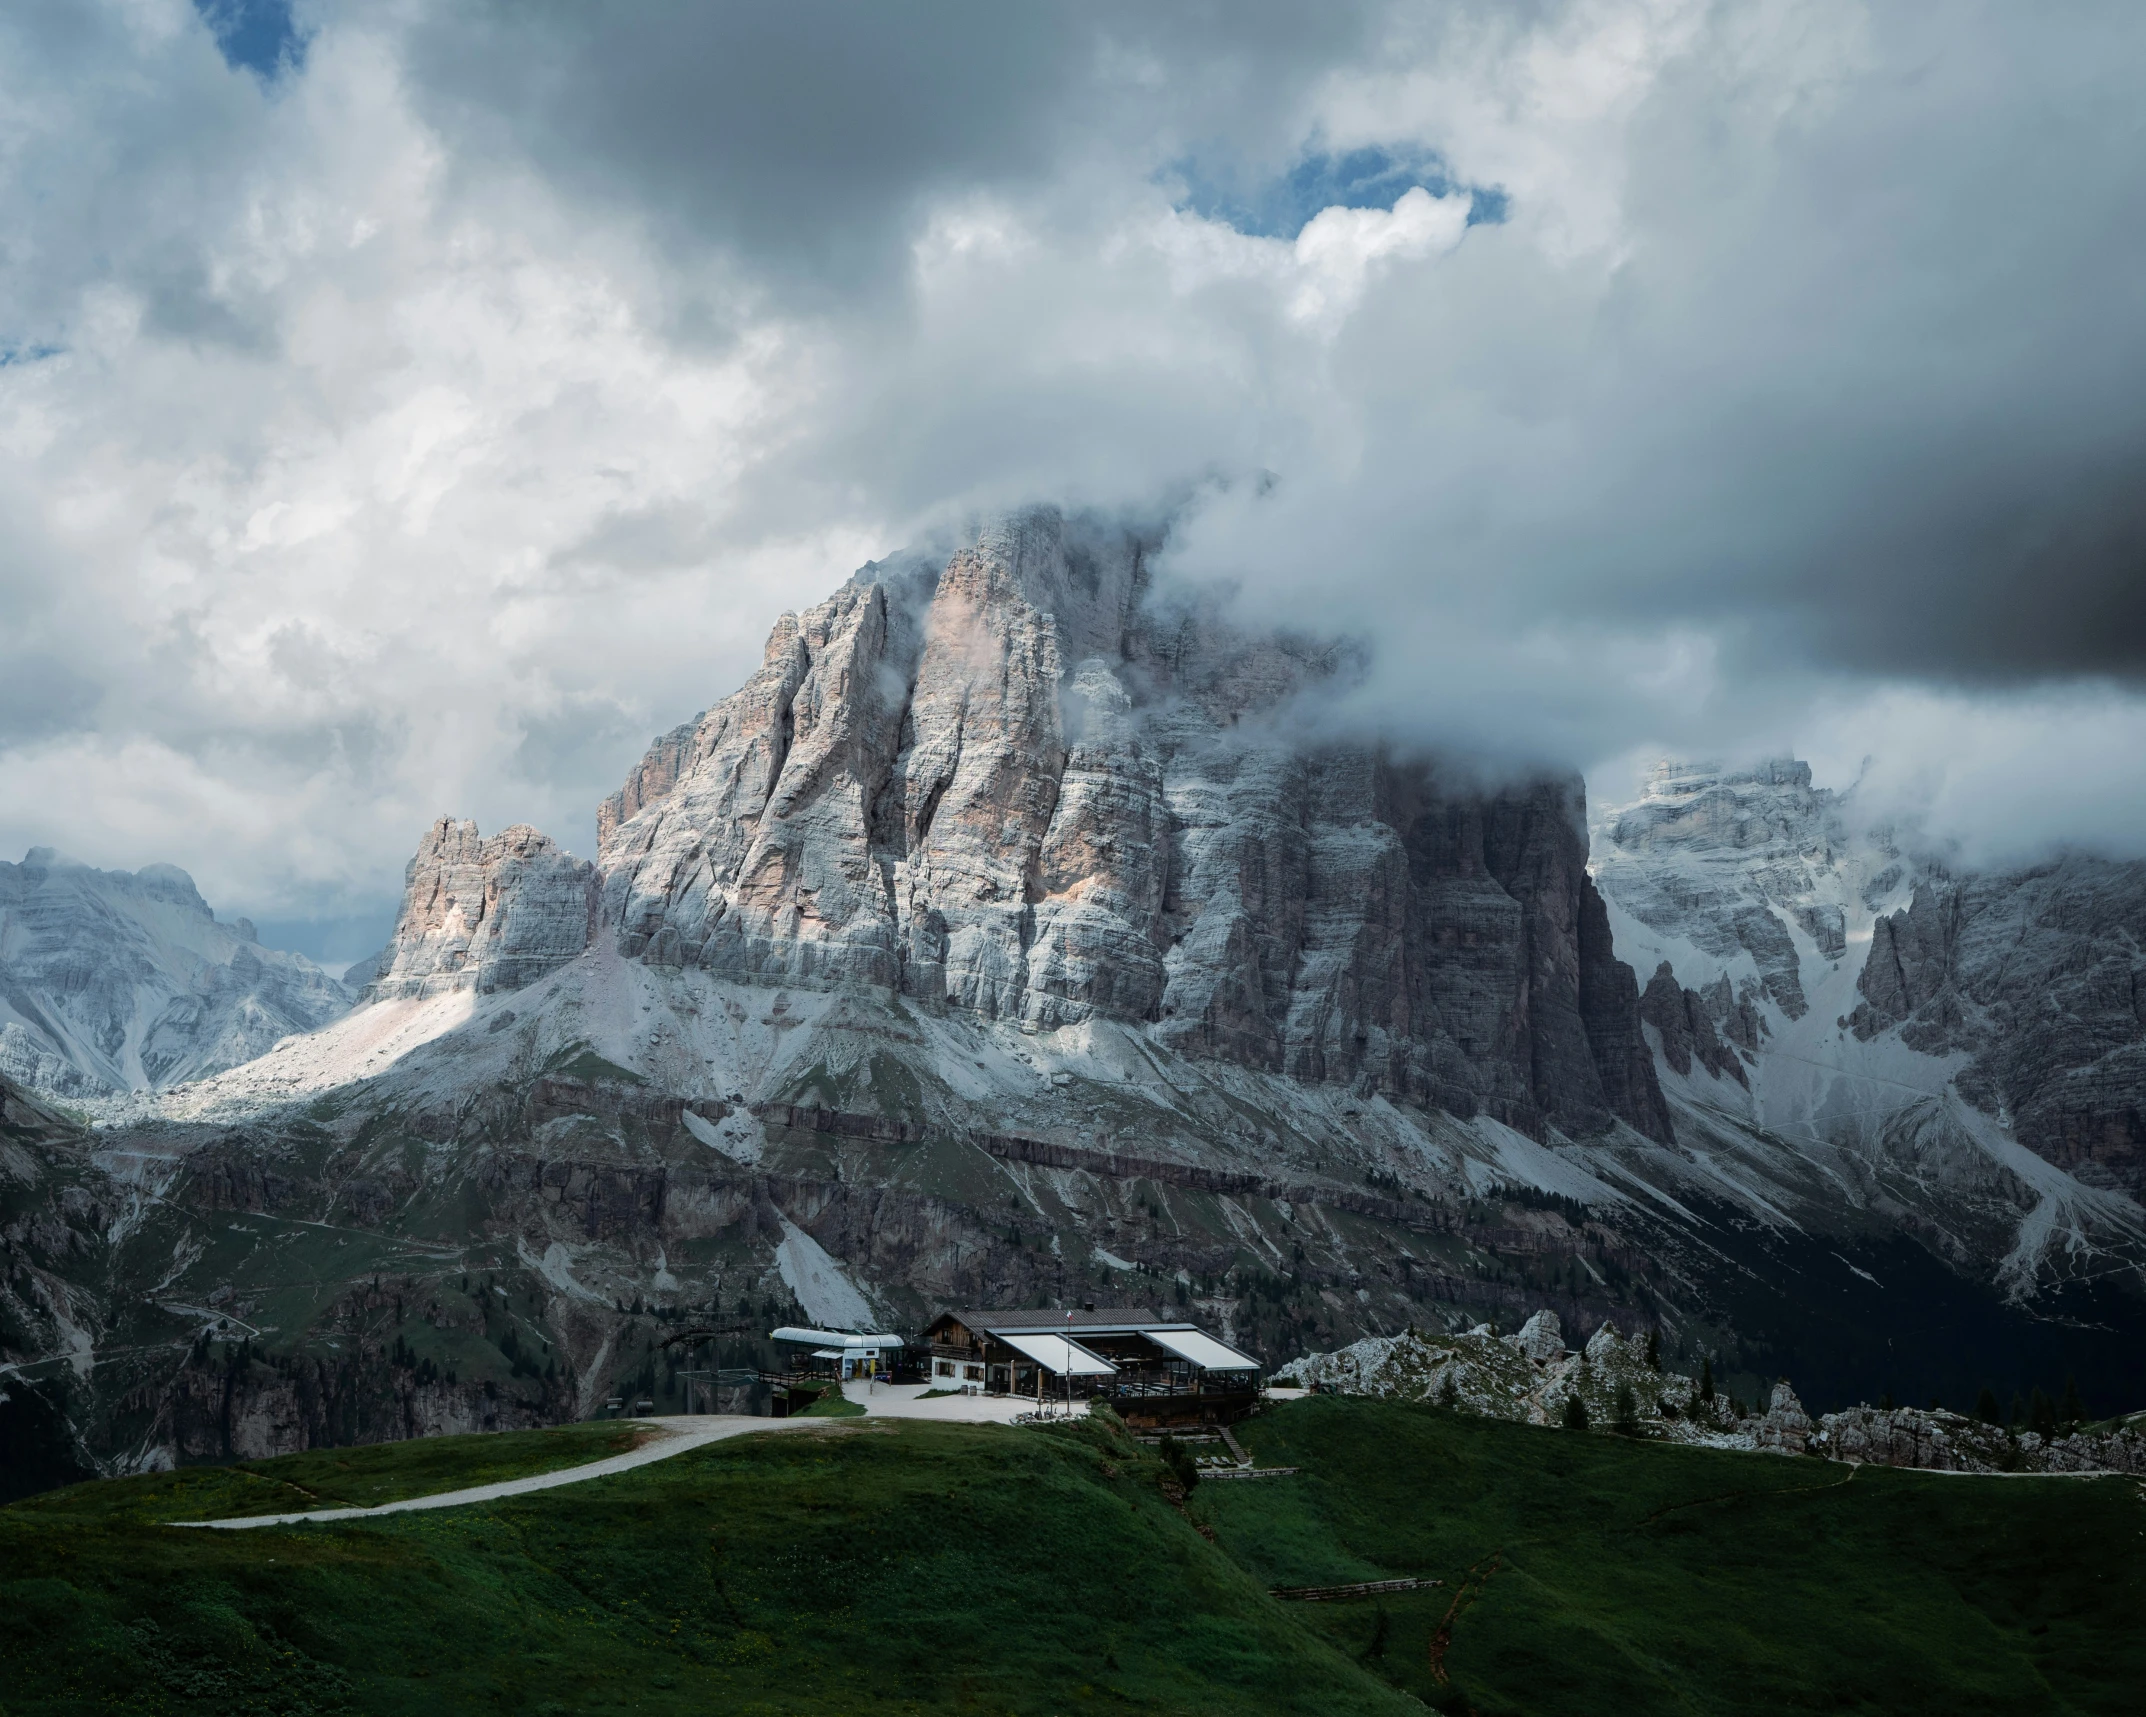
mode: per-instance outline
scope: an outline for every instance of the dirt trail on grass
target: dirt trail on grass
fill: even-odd
[[[641,1467],[725,1439],[757,1431],[828,1428],[828,1420],[779,1420],[747,1416],[695,1416],[632,1421],[656,1428],[655,1439],[626,1453],[545,1473],[370,1506],[320,1509],[228,1519],[169,1523],[182,1527],[232,1530],[312,1522],[342,1521],[479,1503],[584,1482]]]
[[[1444,1660],[1450,1649],[1454,1627],[1462,1612],[1479,1597],[1489,1581],[1503,1567],[1503,1552],[1499,1551],[1468,1569],[1444,1617],[1434,1631],[1429,1646],[1429,1669],[1440,1685],[1446,1685],[1449,1679]]]

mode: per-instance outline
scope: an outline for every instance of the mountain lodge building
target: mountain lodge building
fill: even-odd
[[[1235,1422],[1258,1400],[1260,1363],[1188,1322],[1164,1320],[1144,1310],[1120,1308],[1065,1310],[1044,1309],[947,1312],[934,1321],[923,1334],[930,1383],[936,1388],[1061,1400],[1066,1394],[1104,1399],[1131,1425],[1152,1426]]]

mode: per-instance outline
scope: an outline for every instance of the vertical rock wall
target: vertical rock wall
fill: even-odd
[[[2074,856],[2022,872],[1957,879],[1939,875],[1919,883],[1909,908],[1878,918],[1858,988],[1864,998],[1845,1022],[1862,1039],[1895,1029],[1907,1046],[1936,1055],[1965,1051],[1973,1059],[1956,1077],[1961,1093],[1991,1112],[2008,1116],[2020,1141],[2087,1184],[2146,1195],[2146,865]]]
[[[519,989],[579,954],[589,943],[596,899],[594,866],[563,851],[549,837],[521,824],[485,840],[474,823],[442,817],[428,832],[406,871],[405,899],[392,942],[375,960],[376,975],[367,993],[374,999],[406,998],[471,987],[480,992]]]
[[[1639,1029],[1637,984],[1614,951],[1589,879],[1579,782],[1554,777],[1485,793],[1364,746],[1310,745],[1291,734],[1290,700],[1347,672],[1345,652],[1301,639],[1247,639],[1197,607],[1159,614],[1144,605],[1146,542],[1135,533],[1041,511],[993,524],[943,558],[867,569],[824,604],[779,622],[754,680],[703,718],[660,739],[601,815],[607,915],[629,957],[784,982],[867,985],[1043,1030],[1098,1016],[1148,1025],[1180,1050],[1580,1135],[1623,1120],[1660,1139],[1670,1128]]]

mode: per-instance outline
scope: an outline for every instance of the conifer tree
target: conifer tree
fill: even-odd
[[[2075,1376],[2068,1375],[2059,1414],[2060,1422],[2067,1431],[2076,1429],[2086,1421],[2087,1413],[2077,1387]]]
[[[1645,1357],[1650,1369],[1660,1372],[1660,1344],[1658,1331],[1650,1329],[1647,1335],[1645,1347]]]
[[[1636,1400],[1629,1382],[1620,1381],[1616,1390],[1614,1406],[1614,1425],[1618,1433],[1627,1436],[1637,1436],[1640,1430]]]
[[[1563,1410],[1562,1419],[1563,1428],[1574,1431],[1586,1431],[1589,1422],[1587,1410],[1583,1400],[1576,1392],[1567,1396]]]
[[[1715,1384],[1709,1358],[1703,1358],[1699,1387],[1699,1401],[1712,1404],[1715,1398]]]
[[[1976,1419],[1986,1424],[1995,1425],[2000,1423],[2000,1411],[1997,1399],[1992,1389],[1985,1387],[1979,1393],[1974,1413]]]
[[[2056,1413],[2053,1405],[2040,1389],[2036,1388],[2032,1394],[2028,1415],[2029,1429],[2045,1439],[2053,1438],[2057,1432]]]

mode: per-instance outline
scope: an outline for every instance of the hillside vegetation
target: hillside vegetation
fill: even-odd
[[[228,1518],[324,1509],[363,1507],[537,1475],[629,1452],[654,1434],[638,1422],[602,1420],[540,1430],[448,1437],[330,1449],[227,1465],[199,1466],[85,1484],[20,1504],[23,1517],[83,1520],[97,1515],[147,1524]]]
[[[1296,1479],[1201,1487],[1193,1504],[1231,1558],[1271,1585],[1302,1586],[1420,1575],[1444,1579],[1443,1588],[1301,1609],[1306,1628],[1435,1706],[1491,1712],[2014,1711],[2044,1713],[2133,1711],[2146,1666],[2146,1488],[2136,1479],[2001,1478],[1952,1475],[1654,1444],[1517,1426],[1394,1403],[1314,1397],[1257,1419],[1242,1436],[1261,1462],[1299,1465]]]
[[[2132,1710],[2146,1656],[2135,1622],[2146,1591],[2146,1506],[2136,1481],[1965,1479],[1650,1445],[1459,1417],[1421,1406],[1317,1397],[1274,1409],[1246,1429],[1259,1458],[1299,1466],[1294,1478],[1198,1485],[1179,1508],[1160,1460],[1105,1422],[1047,1430],[858,1420],[711,1445],[625,1474],[490,1504],[357,1522],[218,1533],[171,1528],[175,1510],[257,1512],[266,1488],[295,1483],[369,1500],[433,1487],[390,1477],[398,1458],[443,1488],[512,1464],[561,1465],[605,1453],[596,1427],[528,1435],[576,1440],[556,1461],[476,1437],[365,1451],[370,1467],[331,1483],[340,1453],[250,1463],[244,1474],[90,1483],[0,1510],[0,1699],[10,1717],[49,1712],[955,1712],[1357,1713],[1450,1711]],[[1276,1600],[1269,1587],[1431,1577],[1444,1586],[1322,1605]]]

